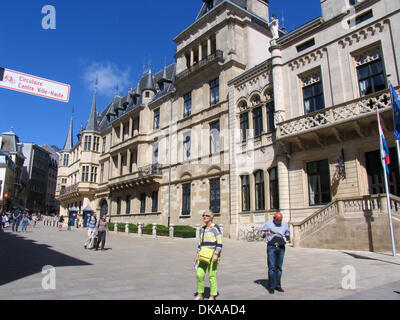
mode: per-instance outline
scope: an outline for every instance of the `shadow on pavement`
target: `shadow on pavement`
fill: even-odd
[[[378,261],[391,264],[398,265],[400,266],[400,264],[399,263],[395,263],[390,261],[387,261],[379,259],[363,256],[357,254],[345,252],[342,253],[344,253],[350,256],[351,256],[356,259],[369,260]]]
[[[266,279],[259,279],[261,280],[257,280],[253,282],[255,283],[262,286],[267,290],[269,289],[269,281]]]
[[[92,264],[86,262],[63,254],[53,250],[49,246],[42,244],[38,244],[31,240],[22,237],[16,234],[2,231],[0,231],[0,286],[26,277],[35,274],[42,272],[42,267],[49,265],[55,267],[78,266],[87,266]]]

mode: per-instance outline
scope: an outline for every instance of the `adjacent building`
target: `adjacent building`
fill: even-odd
[[[18,137],[11,128],[11,131],[0,135],[0,206],[2,210],[10,209],[12,207],[24,208],[25,204],[25,198],[26,184],[23,178],[23,165],[25,158],[22,153],[21,144]]]
[[[67,140],[60,154],[57,197],[64,215],[71,206],[81,209],[89,205],[102,214],[110,213],[112,221],[121,222],[195,225],[202,222],[201,215],[204,210],[212,210],[216,215],[216,222],[224,225],[224,234],[236,239],[247,225],[261,225],[279,210],[291,224],[295,244],[306,246],[386,249],[390,235],[387,228],[387,207],[381,194],[384,188],[380,164],[376,117],[378,108],[390,147],[394,146],[389,80],[399,88],[400,28],[395,22],[399,19],[400,1],[382,0],[321,0],[322,16],[288,33],[280,30],[276,19],[269,19],[269,2],[261,0],[205,0],[196,20],[176,37],[176,62],[155,73],[150,69],[144,72],[139,82],[124,96],[116,96],[101,113],[97,112],[96,91],[86,127],[79,131],[77,143],[73,141],[73,122],[71,118]],[[400,228],[399,172],[395,151],[391,149],[392,160],[390,179],[391,197],[396,231]]]

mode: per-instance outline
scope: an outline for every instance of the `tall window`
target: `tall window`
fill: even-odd
[[[211,154],[218,153],[220,150],[220,123],[221,122],[217,121],[210,124],[210,152]]]
[[[242,210],[243,212],[250,211],[250,176],[246,175],[247,176],[241,176],[242,203]]]
[[[146,195],[147,194],[143,193],[141,194],[140,195],[140,213],[145,213],[146,209]]]
[[[106,135],[103,139],[102,152],[104,154],[106,150]]]
[[[187,184],[183,184],[182,187],[182,215],[190,215],[191,207],[191,184],[189,183]]]
[[[331,200],[330,186],[330,182],[329,165],[328,160],[323,160],[321,161],[311,162],[307,164],[307,169],[309,189],[310,206],[315,205],[319,205],[328,204]]]
[[[264,172],[262,171],[257,171],[255,174],[255,182],[256,210],[265,210],[265,197],[264,178]]]
[[[64,154],[63,161],[63,166],[68,167],[69,165],[69,156],[68,154]]]
[[[325,105],[323,91],[322,81],[321,80],[317,82],[307,86],[303,88],[303,95],[305,111],[305,115],[325,108]]]
[[[152,192],[152,212],[155,213],[158,211],[158,190]]]
[[[159,129],[160,123],[160,109],[158,109],[154,111],[154,127],[152,128],[156,129]]]
[[[266,107],[267,111],[268,130],[268,132],[274,132],[275,130],[275,118],[274,120],[275,108],[273,100],[272,102],[269,102]]]
[[[269,182],[270,202],[270,209],[279,209],[279,185],[277,168],[276,167],[269,170]]]
[[[210,210],[214,213],[219,213],[220,211],[220,179],[212,179],[214,180],[210,180]]]
[[[359,82],[360,94],[362,97],[385,89],[387,88],[386,78],[384,72],[383,64],[381,57],[379,59],[369,63],[359,66],[357,69],[358,78]]]
[[[190,160],[191,154],[191,134],[189,133],[185,133],[183,137],[183,161],[187,161]]]
[[[153,145],[153,164],[158,164],[159,158],[159,152],[158,143],[157,143]]]
[[[82,166],[82,177],[81,181],[84,182],[89,182],[89,166]]]
[[[256,137],[262,134],[263,130],[262,110],[262,107],[260,107],[253,110],[253,114],[254,132],[254,136]]]
[[[214,105],[218,103],[219,103],[219,80],[218,78],[210,82],[210,105]]]
[[[98,152],[99,150],[99,144],[100,140],[99,139],[101,138],[97,137],[94,137],[94,140],[93,151]]]
[[[191,115],[192,101],[192,92],[189,93],[184,95],[184,117],[187,117]]]
[[[97,183],[97,167],[93,166],[91,168],[91,175],[90,182],[95,183]]]
[[[121,213],[121,199],[119,196],[117,199],[117,215],[120,215]]]
[[[84,151],[90,151],[91,149],[91,139],[92,137],[87,135],[85,136],[84,145]]]
[[[241,141],[243,142],[247,141],[248,136],[249,124],[249,120],[248,113],[245,113],[240,116],[240,123],[241,137]]]
[[[128,194],[128,196],[126,196],[126,214],[130,214],[131,208],[131,198]]]

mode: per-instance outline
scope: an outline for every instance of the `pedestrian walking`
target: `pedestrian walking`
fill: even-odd
[[[103,251],[105,250],[106,234],[109,234],[108,223],[106,219],[106,215],[102,215],[97,225],[97,235],[98,239],[96,245],[95,251],[97,251],[101,241],[101,250]]]
[[[12,215],[13,219],[12,231],[18,232],[18,229],[22,218],[22,214],[17,208]]]
[[[280,292],[284,292],[281,285],[282,272],[282,268],[284,259],[285,251],[286,240],[289,241],[290,239],[290,231],[289,227],[287,223],[283,221],[283,217],[281,213],[275,213],[273,220],[267,222],[264,226],[261,231],[261,236],[266,239],[267,247],[268,275],[269,281],[269,285],[268,290],[270,294],[274,294],[275,290]]]
[[[36,226],[38,219],[38,215],[35,213],[33,216],[32,221],[33,219],[33,228],[36,228]]]
[[[58,227],[59,231],[61,231],[63,226],[64,221],[64,217],[65,216],[61,215],[58,221]]]
[[[215,300],[215,298],[218,294],[217,275],[217,269],[220,262],[222,247],[222,235],[219,227],[213,223],[214,213],[207,211],[202,216],[205,224],[201,231],[200,241],[195,259],[195,264],[197,267],[197,296],[194,300],[202,300],[204,293],[204,281],[207,271],[209,272],[210,292],[210,296],[209,300]]]
[[[92,249],[93,247],[94,239],[96,231],[97,225],[97,217],[96,212],[93,212],[92,216],[89,219],[87,223],[88,233],[88,238],[84,244],[84,248],[87,249],[87,248]]]
[[[29,224],[29,219],[27,214],[25,213],[22,219],[22,232],[25,233],[26,233],[28,224]]]

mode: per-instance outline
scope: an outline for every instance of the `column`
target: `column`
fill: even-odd
[[[124,123],[121,122],[120,127],[120,142],[123,142],[124,140]]]
[[[289,174],[289,170],[287,164],[287,160],[285,155],[280,155],[277,157],[278,163],[278,173],[279,195],[279,199],[280,211],[284,217],[284,221],[289,222],[290,218],[290,214],[289,191],[289,184],[288,180]]]
[[[118,172],[117,176],[121,176],[122,164],[121,165],[122,154],[120,153],[118,153],[118,159],[117,163],[118,161],[116,168],[117,166],[117,172]]]
[[[207,41],[207,55],[210,56],[211,54],[211,38],[208,38]]]
[[[194,51],[195,50],[191,49],[190,54],[190,66],[191,68],[194,64]]]
[[[273,84],[274,97],[275,111],[275,122],[276,124],[284,121],[286,117],[285,108],[285,99],[284,95],[285,91],[284,89],[282,67],[283,63],[282,62],[282,58],[281,47],[273,43],[269,49],[271,53],[272,57],[272,62]]]
[[[199,56],[198,54],[199,62],[203,59],[202,54],[202,46],[200,42],[199,46],[198,51],[199,49]]]
[[[131,149],[128,149],[127,152],[127,164],[128,170],[126,170],[130,173],[132,173],[132,169],[131,165],[132,161],[132,155],[133,157]]]
[[[128,133],[129,138],[132,138],[133,136],[133,119],[131,116],[129,119],[129,135]]]

